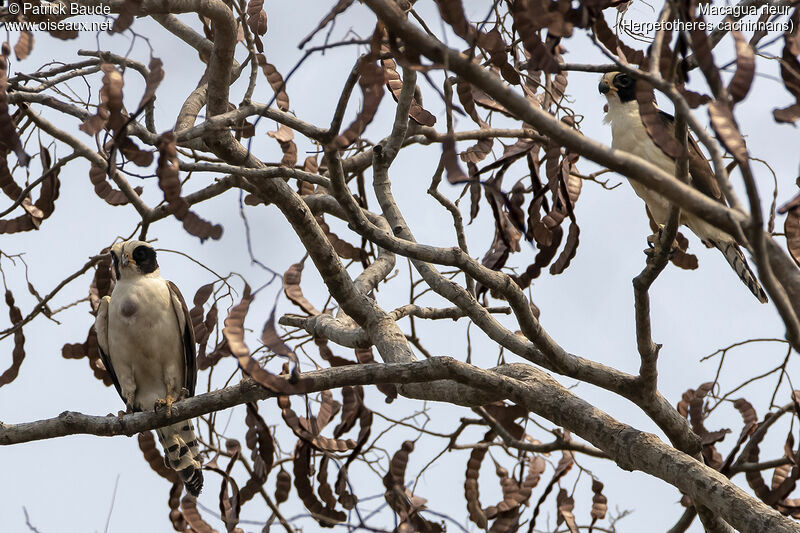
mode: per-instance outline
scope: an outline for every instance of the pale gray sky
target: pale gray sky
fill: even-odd
[[[23,506],[40,533],[104,531],[116,479],[119,483],[108,532],[171,531],[167,515],[168,484],[151,471],[139,452],[135,438],[74,436],[0,449],[0,529],[11,532],[26,531]],[[542,275],[532,286],[533,300],[542,311],[541,320],[550,335],[571,352],[632,372],[640,365],[635,343],[631,280],[644,267],[645,238],[649,233],[643,206],[626,183],[610,192],[586,182],[576,208],[582,242],[571,265],[562,276]],[[781,337],[784,329],[772,305],[759,305],[716,250],[707,250],[692,236],[690,250],[700,257],[700,270],[686,271],[669,266],[651,290],[654,341],[664,343],[659,364],[661,392],[675,404],[684,390],[713,379],[717,363],[697,361],[720,347],[749,338]],[[93,319],[85,302],[57,316],[60,326],[41,316],[25,328],[27,356],[16,381],[0,389],[0,421],[14,423],[51,417],[67,409],[93,414],[116,413],[122,405],[115,391],[93,378],[86,360],[66,360],[60,356],[63,343],[82,342]],[[138,217],[131,206],[112,208],[93,193],[85,164],[71,164],[61,175],[61,194],[54,214],[38,232],[4,236],[1,249],[8,254],[24,252],[32,282],[43,295],[119,235],[130,235]],[[201,244],[172,217],[153,225],[148,238],[159,238],[156,247],[179,249],[220,273],[239,272],[255,287],[269,281],[268,273],[249,264],[236,191],[231,191],[196,208],[200,215],[225,227],[223,240]],[[752,155],[770,161],[780,183],[779,201],[792,196],[798,168],[796,128],[773,123],[771,109],[788,104],[790,97],[778,82],[757,76],[749,97],[736,111]],[[620,532],[667,530],[682,513],[677,490],[645,474],[624,472],[610,462],[577,457],[578,462],[605,482],[610,511],[633,509],[634,513],[617,524]],[[450,217],[425,192],[441,152],[437,146],[416,146],[401,153],[391,173],[396,198],[419,242],[441,245],[455,244]],[[293,112],[310,123],[327,124],[344,81],[358,53],[355,48],[343,48],[310,58],[287,84]],[[156,102],[156,123],[160,132],[171,128],[178,109],[203,72],[195,52],[152,22],[138,19],[132,29],[148,39],[167,72]],[[331,2],[272,2],[267,5],[269,31],[265,38],[266,56],[285,76],[301,55],[296,45],[324,15]],[[466,520],[463,484],[468,451],[453,451],[425,473],[416,489],[434,510],[446,512],[472,532],[478,529]],[[274,207],[247,208],[255,257],[281,273],[305,253],[293,232]],[[57,41],[39,32],[30,58],[13,64],[11,73],[28,72],[51,60],[74,61],[78,48],[110,50],[124,55],[131,37],[84,34],[76,41]],[[597,92],[598,74],[570,73],[568,91],[585,135],[610,142],[610,131],[602,122],[603,99]],[[785,355],[784,344],[755,344],[730,353],[721,382],[724,391],[755,374],[778,365]],[[426,346],[433,354],[466,358],[465,321],[421,325]],[[657,433],[657,429],[632,403],[582,383],[573,391],[623,421]],[[163,276],[176,282],[189,301],[198,287],[213,280],[210,274],[179,255],[162,253],[159,258]],[[341,39],[351,30],[363,38],[371,34],[375,17],[357,2],[337,21],[331,40]],[[478,219],[467,229],[472,255],[481,257],[491,242],[493,229],[489,206],[483,203]],[[386,310],[407,303],[407,265],[401,258],[398,279],[377,295]],[[0,262],[24,316],[35,302],[25,288],[23,267]],[[473,416],[469,410],[430,404],[431,424],[439,431],[455,430],[461,416]],[[278,281],[258,295],[247,319],[248,328],[260,329],[279,289]],[[585,37],[567,40],[567,62],[604,62],[601,55]],[[265,160],[280,159],[279,145],[265,134],[276,125],[261,119],[252,147]],[[422,408],[418,402],[400,401],[385,407],[381,395],[370,389],[366,405],[398,418]],[[473,327],[473,362],[486,368],[497,363],[497,348]],[[424,438],[411,457],[408,478],[413,477],[445,444]],[[260,403],[261,412],[269,424],[277,424],[284,453],[290,453],[295,440],[284,426],[274,401]],[[377,140],[388,133],[394,104],[388,94],[366,136]],[[379,479],[365,468],[351,470],[360,498],[383,492]],[[328,295],[309,263],[302,282],[306,296],[320,308]],[[91,273],[67,286],[52,303],[55,308],[87,295]],[[574,511],[580,522],[587,522],[592,499],[587,475],[582,477]],[[763,416],[775,379],[743,390]],[[483,505],[493,504],[499,494],[492,468],[485,464],[481,494]],[[730,427],[737,436],[741,426],[738,413],[729,408],[709,422],[709,428]],[[201,504],[216,511],[219,476],[208,472]],[[765,167],[754,164],[765,210],[771,199],[772,177]],[[135,73],[125,74],[126,102],[138,102],[143,87]],[[91,146],[94,140],[77,130],[78,120],[42,111]],[[244,507],[243,519],[263,522],[270,513],[255,500]],[[380,439],[390,454],[415,432],[401,430]],[[771,431],[763,458],[776,458],[786,431]],[[234,359],[220,361],[212,385],[218,388],[236,368]],[[426,104],[445,127],[438,99],[420,77]],[[244,442],[242,407],[234,410],[228,434]],[[532,262],[535,250],[523,243],[523,251],[511,257],[510,265],[522,267]],[[153,179],[144,182],[146,203],[154,206],[163,196]],[[149,50],[143,39],[136,39],[130,56],[147,64]],[[293,490],[284,512],[288,517],[305,512]],[[658,14],[639,1],[632,8],[633,16],[652,20]],[[547,502],[537,524],[554,526],[554,504]],[[464,2],[472,19],[485,16],[484,2]],[[196,175],[185,190],[193,190],[212,182],[212,175]],[[272,95],[263,79],[253,99],[266,103]],[[728,38],[719,45],[719,58],[732,58],[733,42]],[[776,62],[759,62],[758,73],[778,76]],[[7,340],[0,345],[0,368],[10,360],[11,343]],[[246,75],[233,88],[231,100],[238,103],[246,83]],[[296,137],[301,159],[312,145]],[[432,1],[417,5],[422,14],[436,11]],[[357,242],[341,225],[331,224],[342,237]],[[597,167],[582,159],[578,167],[587,174]],[[442,190],[454,199],[460,191],[443,183]],[[362,504],[365,511],[380,506],[383,498]],[[297,311],[282,297],[279,312]],[[375,525],[392,526],[387,510]],[[355,91],[348,116],[352,116],[361,96]],[[88,89],[75,81],[71,85],[82,98]],[[545,441],[547,434],[532,426],[530,434]],[[460,118],[457,127],[473,129],[468,119]],[[94,76],[91,97],[96,102],[98,76]],[[440,297],[428,297],[429,305],[444,305]],[[735,437],[730,437],[720,447],[724,455]],[[244,531],[260,531],[259,526],[243,523]],[[732,178],[737,191],[742,192],[738,174]],[[613,184],[625,180],[617,175],[607,175]],[[31,178],[38,177],[38,163],[33,164]],[[786,387],[777,403],[789,400]],[[203,512],[217,530],[223,526]],[[196,26],[196,16],[182,17]],[[266,485],[272,493],[274,473]],[[352,357],[344,348],[333,352]]]

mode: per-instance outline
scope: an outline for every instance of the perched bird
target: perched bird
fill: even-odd
[[[675,160],[666,154],[652,141],[642,122],[636,97],[636,79],[627,73],[610,72],[603,75],[598,87],[599,92],[607,97],[608,104],[605,122],[612,125],[612,147],[635,154],[671,174],[675,172]],[[735,272],[752,293],[764,304],[768,301],[767,296],[748,264],[734,237],[715,227],[689,212],[681,211],[681,223],[689,227],[702,241],[719,249]],[[688,149],[689,155],[689,173],[690,185],[706,195],[724,204],[725,200],[716,181],[712,170],[695,140],[689,135]],[[636,194],[644,200],[655,222],[661,227],[665,225],[669,216],[670,201],[638,182],[629,180]],[[674,132],[674,117],[662,111],[658,113],[670,132]]]
[[[169,416],[175,401],[194,395],[197,374],[194,333],[187,306],[177,286],[161,277],[155,251],[149,243],[133,240],[115,244],[111,250],[116,283],[111,296],[104,297],[100,302],[95,324],[101,358],[129,412],[166,407]],[[197,496],[202,489],[203,479],[196,435],[192,421],[184,421],[155,430],[165,451],[165,465],[178,473],[190,494]]]

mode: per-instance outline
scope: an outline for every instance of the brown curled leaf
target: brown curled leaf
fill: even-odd
[[[142,109],[151,103],[155,98],[155,93],[160,84],[163,80],[165,75],[163,68],[163,63],[159,58],[151,57],[149,64],[149,72],[146,80],[144,93],[139,104],[139,109]]]
[[[756,470],[747,470],[745,474],[747,482],[758,498],[766,502],[770,499],[771,491],[767,486],[760,471]],[[764,432],[760,433],[754,433],[751,439],[748,443],[749,453],[746,458],[747,462],[757,463],[759,459],[760,451],[759,445],[765,436]],[[767,422],[774,414],[770,413],[765,416],[764,422]]]
[[[216,533],[216,530],[212,529],[210,525],[202,518],[197,508],[196,498],[189,495],[186,495],[181,501],[181,509],[184,517],[194,533]]]
[[[210,333],[205,324],[204,319],[204,306],[213,292],[214,287],[214,283],[210,283],[199,287],[193,298],[193,302],[194,306],[190,309],[189,313],[194,333],[195,338],[198,344],[202,344],[203,342],[207,341]]]
[[[512,509],[512,510],[504,512],[499,514],[492,524],[491,528],[489,529],[489,533],[513,533],[520,530],[519,525],[520,515],[517,511]]]
[[[90,305],[95,313],[99,305],[99,301],[105,296],[110,295],[114,284],[111,274],[111,266],[112,262],[108,247],[100,253],[106,255],[97,263],[92,281],[90,285],[89,294]]]
[[[593,27],[595,34],[600,42],[609,50],[613,53],[618,51],[622,53],[625,60],[629,63],[637,65],[642,65],[645,59],[645,55],[643,51],[633,49],[621,41],[608,25],[603,15],[595,18]]]
[[[473,448],[467,463],[464,487],[464,491],[469,517],[479,528],[486,529],[488,525],[488,519],[480,504],[479,497],[479,478],[481,465],[488,449],[489,448]],[[481,442],[487,443],[493,441],[495,436],[493,430],[486,433]]]
[[[396,451],[391,460],[387,474],[383,478],[383,482],[386,489],[390,489],[395,486],[400,487],[402,491],[405,486],[405,473],[409,458],[410,453],[414,450],[414,441],[405,440],[402,444],[399,450]]]
[[[557,41],[548,37],[547,43],[542,42],[541,33],[542,25],[539,17],[540,13],[538,3],[525,0],[519,0],[513,4],[511,11],[514,20],[514,24],[522,40],[525,50],[530,58],[529,63],[531,69],[549,73],[558,73],[560,69],[558,61],[554,54],[554,47]]]
[[[228,343],[228,347],[233,356],[236,357],[242,370],[262,386],[276,393],[290,393],[295,392],[295,388],[287,381],[269,372],[260,366],[256,360],[251,357],[249,349],[244,341],[244,320],[253,297],[250,293],[250,288],[246,287],[243,297],[239,304],[233,307],[224,322],[223,335]]]
[[[126,137],[118,143],[118,148],[128,160],[141,167],[149,167],[153,161],[153,154],[152,152],[140,149],[136,143],[130,137]]]
[[[699,23],[690,29],[690,35],[695,58],[708,83],[712,90],[712,94],[719,94],[719,91],[722,87],[722,81],[718,70],[714,63],[714,59],[711,50],[711,44],[707,34],[701,25],[704,21],[703,16],[696,16],[695,21]]]
[[[257,404],[253,403],[246,403],[246,413],[245,422],[248,428],[246,435],[246,443],[251,452],[251,457],[253,468],[251,476],[239,492],[239,502],[244,503],[250,500],[261,488],[265,482],[274,462],[274,453],[275,449],[272,435],[266,423],[258,413]]]
[[[319,431],[325,428],[338,413],[341,407],[339,403],[333,399],[332,393],[328,390],[325,390],[320,393],[321,397],[320,406],[317,416],[317,427]]]
[[[490,404],[484,405],[483,409],[503,427],[514,439],[519,440],[523,438],[525,431],[523,427],[514,421],[519,418],[525,419],[528,415],[528,411],[523,407],[517,404],[509,405],[502,402],[497,402]]]
[[[311,472],[311,449],[309,445],[301,440],[296,447],[293,461],[294,469],[294,484],[298,494],[305,507],[310,511],[312,516],[318,523],[324,527],[331,527],[336,524],[346,520],[347,515],[340,511],[326,508],[315,496],[313,492],[313,488],[310,482]]]
[[[667,124],[663,119],[655,105],[655,98],[652,86],[644,80],[638,80],[636,84],[636,99],[639,106],[640,117],[649,137],[665,154],[673,159],[677,159],[683,153],[684,148],[677,140]]]
[[[297,146],[293,141],[294,135],[294,131],[285,125],[281,125],[277,131],[273,132],[274,131],[267,132],[267,135],[277,140],[284,155],[281,161],[280,165],[285,167],[292,168],[297,164]]]
[[[695,92],[687,89],[682,85],[676,87],[686,101],[690,108],[694,109],[702,105],[709,103],[712,99],[707,95]]]
[[[328,464],[330,460],[330,456],[323,455],[317,468],[318,472],[317,477],[318,484],[317,493],[324,504],[326,509],[331,510],[335,509],[337,501],[332,488],[328,481]]]
[[[110,375],[103,364],[100,356],[96,333],[93,326],[91,326],[85,342],[81,344],[77,343],[72,344],[67,342],[62,348],[62,357],[69,359],[79,359],[84,357],[88,358],[89,365],[93,372],[94,377],[102,381],[105,386],[110,387],[113,383]]]
[[[558,515],[557,518],[557,525],[565,523],[571,533],[579,533],[579,530],[572,512],[574,508],[574,498],[568,495],[566,489],[561,488],[556,498],[556,503]]]
[[[773,110],[773,115],[776,122],[783,123],[793,123],[800,119],[800,103],[796,103],[786,107]]]
[[[58,176],[61,168],[47,171],[43,178],[40,189],[40,195],[34,204],[29,197],[22,198],[21,207],[26,213],[11,219],[0,220],[0,234],[11,233],[34,230],[39,228],[43,220],[47,219],[55,210],[55,200],[59,197],[60,183]],[[0,155],[0,186],[9,198],[16,200],[21,196],[23,191],[13,179],[7,165],[6,158]],[[41,152],[49,162],[49,154],[46,150]],[[43,166],[47,167],[51,165],[43,160]]]
[[[304,297],[300,284],[304,263],[301,261],[290,266],[288,270],[284,273],[283,278],[284,293],[290,301],[299,307],[310,316],[315,316],[321,313]]]
[[[129,201],[126,195],[121,191],[113,187],[107,180],[107,175],[105,170],[95,165],[91,165],[89,171],[89,176],[94,188],[95,193],[109,204],[113,206],[126,205]],[[141,194],[143,190],[141,187],[137,187],[133,190],[138,194]]]
[[[372,121],[377,111],[384,94],[384,69],[376,61],[376,55],[369,54],[362,57],[358,64],[359,78],[359,85],[363,95],[362,107],[353,122],[339,135],[333,140],[332,145],[341,150],[345,149],[356,141]],[[378,39],[383,32],[377,26],[372,40]]]
[[[474,145],[472,145],[459,155],[462,161],[469,163],[477,164],[486,158],[491,153],[494,142],[492,138],[479,139]],[[482,122],[480,125],[481,129],[485,129],[489,127],[486,123]]]
[[[525,272],[518,278],[518,283],[521,287],[525,288],[529,286],[532,280],[537,278],[541,273],[542,269],[552,261],[563,237],[563,231],[560,225],[550,230],[541,222],[535,224],[533,232],[537,243],[538,252],[534,258],[534,262],[526,267]]]
[[[267,15],[263,7],[264,1],[262,0],[249,0],[247,7],[247,25],[255,35],[262,36],[266,34],[268,26]]]
[[[279,504],[288,500],[288,496],[291,488],[292,479],[289,473],[281,467],[276,477],[276,486],[274,495],[276,503]]]
[[[217,327],[218,319],[218,312],[216,303],[213,303],[206,316],[204,323],[204,328],[205,334],[204,338],[198,340],[197,363],[198,370],[203,370],[216,364],[222,356],[230,354],[227,351],[227,341],[223,338],[220,346],[216,346],[210,355],[206,355],[207,345],[210,338],[210,334],[212,330]]]
[[[180,510],[180,497],[183,491],[183,482],[179,480],[174,483],[170,489],[168,501],[168,506],[170,510],[169,514],[169,518],[174,530],[180,532],[185,532],[188,526],[188,525]]]
[[[23,193],[23,189],[15,182],[6,161],[6,157],[0,157],[0,188],[10,199],[15,200]]]
[[[13,340],[14,346],[11,356],[11,365],[0,376],[0,387],[11,383],[18,375],[21,364],[25,357],[25,352],[24,348],[25,338],[21,327],[22,317],[20,309],[16,306],[12,292],[6,289],[5,296],[5,301],[9,309],[9,317],[12,325],[21,324],[14,332]]]
[[[22,30],[19,35],[17,42],[14,47],[15,56],[17,60],[25,60],[33,50],[34,40],[32,32],[26,30]]]
[[[550,267],[550,275],[556,275],[562,273],[569,265],[576,253],[579,242],[580,227],[574,222],[570,224],[567,237],[565,242],[565,246],[558,258]]]
[[[478,114],[473,95],[473,88],[470,83],[458,77],[456,85],[456,93],[465,112],[478,124],[482,123],[483,121]]]
[[[455,140],[451,137],[447,137],[442,143],[442,154],[441,158],[446,172],[446,177],[449,183],[454,184],[463,183],[470,180],[459,164],[457,154],[455,148]]]
[[[278,404],[281,409],[283,419],[289,427],[301,441],[307,443],[317,449],[334,453],[339,453],[354,449],[357,443],[351,439],[328,438],[318,434],[312,433],[309,421],[304,418],[299,417],[291,407],[291,402],[287,396],[278,396]]]
[[[487,517],[491,519],[496,518],[499,514],[504,513],[517,508],[523,500],[523,496],[520,493],[520,488],[516,480],[509,476],[508,471],[497,462],[495,468],[496,474],[499,479],[503,498],[497,505],[487,507],[484,511]]]
[[[268,319],[265,323],[262,329],[261,340],[270,350],[278,355],[289,359],[292,363],[292,379],[299,378],[299,364],[297,356],[291,348],[280,338],[275,325],[275,314],[277,306],[277,301],[272,310]]]
[[[120,133],[126,124],[126,119],[123,115],[123,97],[122,90],[124,83],[122,74],[113,64],[107,63],[101,63],[101,69],[104,73],[100,95],[102,104],[109,113],[108,118],[107,125],[114,133]]]
[[[8,58],[10,54],[10,49],[8,43],[2,43],[2,54],[0,57],[0,149],[5,148],[14,151],[21,166],[26,167],[30,161],[30,157],[23,149],[17,128],[9,114],[9,101],[7,89],[8,87]]]
[[[341,467],[337,475],[337,479],[334,486],[335,493],[338,497],[338,501],[346,510],[352,510],[358,501],[357,497],[348,491],[347,482],[348,466],[346,465]]]
[[[256,55],[256,60],[271,87],[275,94],[275,101],[278,108],[283,111],[288,111],[290,104],[288,95],[285,90],[286,86],[282,76],[273,65],[269,63],[264,55],[260,53]]]
[[[354,387],[348,386],[342,387],[342,399],[341,422],[335,428],[333,434],[336,439],[354,427],[362,408],[363,404],[363,389],[359,386]]]
[[[488,32],[479,34],[478,39],[478,43],[480,47],[487,51],[490,57],[490,63],[499,69],[502,77],[509,83],[513,85],[519,85],[521,81],[520,75],[514,67],[508,61],[507,43],[503,39],[497,26]]]
[[[739,130],[730,108],[726,103],[715,100],[709,104],[708,109],[711,125],[718,139],[740,164],[745,164],[748,158],[748,151],[744,140]]]
[[[542,505],[558,481],[571,469],[574,462],[572,452],[563,450],[561,458],[555,469],[553,476],[546,487],[543,493],[540,497],[534,509],[533,515],[531,519],[531,527],[532,529]]]
[[[755,55],[752,48],[742,33],[736,30],[732,30],[731,33],[735,40],[737,57],[736,58],[736,70],[728,86],[728,91],[734,103],[737,103],[743,100],[749,91],[752,84],[755,72]]]
[[[327,340],[323,338],[318,337],[313,340],[318,347],[321,357],[329,363],[331,367],[344,366],[355,364],[357,362],[335,355],[327,345]]]
[[[461,0],[435,0],[443,21],[450,25],[455,33],[471,45],[475,44],[478,32],[467,20]]]
[[[543,457],[539,455],[533,455],[530,460],[527,473],[518,493],[517,498],[520,504],[527,503],[531,495],[532,491],[538,484],[546,468],[547,463]]]
[[[589,533],[592,533],[594,525],[598,520],[604,519],[608,510],[607,499],[605,495],[602,492],[604,485],[597,479],[593,477],[592,484],[592,490],[593,494],[592,501],[592,507],[590,514],[592,521],[589,527]]]
[[[390,58],[381,60],[385,74],[386,84],[395,101],[399,100],[402,87],[402,80],[400,75],[397,70],[396,62]],[[415,97],[412,99],[409,109],[409,116],[417,123],[424,126],[434,126],[436,122],[436,118],[419,104]],[[388,46],[382,49],[388,52]]]
[[[181,184],[179,176],[176,142],[175,134],[169,130],[161,135],[158,142],[159,158],[156,172],[159,179],[159,186],[164,193],[164,197],[169,205],[173,215],[178,219],[182,221],[184,229],[189,233],[199,238],[202,242],[208,238],[216,240],[220,239],[222,235],[222,225],[215,225],[201,218],[189,209],[189,204],[181,195]]]
[[[155,445],[155,439],[152,431],[146,431],[138,434],[137,438],[139,447],[142,452],[145,459],[153,470],[160,476],[174,484],[178,483],[182,484],[176,471],[166,466],[164,458]]]
[[[318,218],[318,223],[339,257],[346,259],[351,259],[360,261],[366,258],[364,251],[343,240],[330,230],[330,228],[326,222],[320,218]]]
[[[791,256],[799,267],[800,265],[800,208],[794,208],[788,211],[784,224],[784,230],[787,242],[787,247]]]
[[[125,0],[120,8],[119,15],[115,21],[110,33],[119,33],[129,28],[133,21],[134,16],[136,16],[142,4],[142,0]]]

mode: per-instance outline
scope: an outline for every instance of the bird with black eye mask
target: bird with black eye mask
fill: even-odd
[[[161,277],[156,252],[149,243],[141,241],[127,241],[113,245],[111,254],[116,281],[112,294],[103,298],[98,308],[95,326],[101,358],[129,412],[165,407],[170,417],[173,403],[185,397],[194,395],[197,376],[194,331],[187,306],[177,286]],[[182,421],[155,430],[165,451],[165,465],[178,472],[190,494],[197,496],[202,488],[203,480],[198,442],[192,421]]]
[[[636,96],[636,78],[630,74],[618,72],[605,73],[598,85],[599,92],[606,97],[608,104],[604,123],[610,123],[612,132],[612,148],[629,152],[648,161],[671,175],[675,173],[675,160],[663,152],[651,139],[642,121]],[[761,303],[766,303],[768,298],[734,238],[730,235],[682,209],[680,221],[704,242],[719,249],[742,281]],[[699,191],[722,204],[727,205],[710,166],[693,137],[688,135],[689,166],[689,184]],[[670,201],[635,180],[628,180],[636,194],[644,200],[653,219],[660,228],[664,227],[669,216]],[[674,134],[674,116],[659,110],[658,115],[670,133]],[[647,242],[657,243],[660,237],[660,233],[650,237]]]

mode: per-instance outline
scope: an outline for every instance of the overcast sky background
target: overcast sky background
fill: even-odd
[[[40,533],[104,531],[117,479],[116,501],[107,526],[108,532],[169,531],[167,500],[169,485],[144,462],[135,438],[70,437],[0,448],[0,530],[26,531],[23,506]],[[631,280],[643,267],[648,226],[642,203],[626,183],[610,192],[586,182],[576,208],[582,242],[570,267],[560,276],[543,275],[533,283],[532,294],[548,333],[570,352],[634,373],[640,365],[635,342]],[[784,329],[772,305],[759,305],[716,250],[707,250],[692,236],[690,250],[699,256],[700,270],[685,271],[669,265],[651,291],[654,341],[663,343],[659,365],[661,392],[675,404],[683,391],[715,378],[716,360],[700,364],[699,359],[721,347],[750,338],[782,338]],[[122,405],[117,393],[93,378],[86,359],[68,361],[60,356],[63,343],[83,342],[93,319],[85,302],[56,316],[60,326],[41,316],[25,328],[27,356],[16,381],[0,388],[0,420],[9,424],[51,417],[65,410],[96,414],[116,413]],[[61,172],[61,191],[54,214],[39,231],[4,236],[0,248],[7,254],[25,253],[31,281],[43,295],[119,236],[130,236],[138,218],[132,206],[111,207],[93,193],[86,164],[75,162]],[[752,156],[769,161],[779,179],[779,202],[792,197],[798,172],[797,128],[773,123],[771,110],[790,103],[790,95],[771,76],[778,76],[778,62],[759,60],[757,77],[747,100],[736,110]],[[224,226],[223,239],[202,244],[171,217],[150,227],[157,248],[180,249],[221,274],[238,271],[256,288],[271,280],[268,272],[250,265],[236,190],[194,207],[201,216]],[[676,489],[646,474],[622,472],[612,462],[576,458],[605,483],[610,512],[634,511],[616,526],[623,532],[668,530],[683,512]],[[439,146],[415,146],[403,151],[390,172],[395,196],[419,242],[437,245],[456,244],[450,216],[425,193],[440,155]],[[359,52],[348,46],[310,58],[287,83],[293,113],[310,123],[327,125],[340,90]],[[137,20],[132,29],[149,40],[166,73],[155,104],[158,131],[170,130],[183,100],[203,73],[195,51],[149,20]],[[285,75],[302,55],[296,45],[328,11],[332,2],[271,2],[266,5],[269,29],[264,40],[267,58]],[[435,510],[448,513],[470,532],[478,529],[466,519],[463,484],[468,451],[453,451],[424,473],[416,490]],[[256,258],[281,273],[305,253],[276,207],[247,207]],[[84,34],[76,41],[58,41],[38,32],[32,57],[12,64],[10,75],[32,71],[51,60],[74,62],[77,49],[99,49],[125,54],[131,37]],[[597,93],[598,74],[570,73],[568,91],[585,135],[610,143],[610,129],[602,123],[604,99]],[[785,355],[785,344],[757,343],[730,352],[720,383],[724,392],[751,376],[777,366]],[[465,321],[418,324],[426,347],[434,354],[466,359]],[[582,383],[572,391],[623,421],[659,434],[657,428],[630,402]],[[214,276],[181,256],[162,252],[158,258],[163,276],[176,282],[187,300]],[[357,2],[336,23],[331,40],[372,34],[374,15]],[[467,229],[472,256],[482,257],[494,236],[490,208],[483,202],[479,218]],[[378,300],[387,311],[407,302],[408,266],[398,257],[399,277],[378,293]],[[35,303],[25,288],[24,268],[3,258],[0,264],[24,316]],[[281,287],[278,279],[258,295],[245,324],[259,332]],[[454,431],[461,416],[475,416],[467,409],[429,403],[434,430]],[[264,161],[280,160],[279,145],[266,135],[276,124],[261,119],[251,148]],[[565,42],[570,62],[606,62],[598,50],[580,33]],[[407,479],[412,479],[447,443],[424,437],[411,457]],[[381,394],[370,388],[366,405],[398,419],[424,407],[402,399],[386,407]],[[498,350],[477,328],[472,328],[473,362],[486,368],[497,364]],[[707,424],[711,430],[729,426],[733,433],[719,448],[724,456],[742,427],[735,410],[725,406]],[[295,440],[284,426],[273,400],[259,404],[267,423],[278,425],[279,444],[290,454]],[[384,492],[377,476],[362,467],[352,472],[356,494],[362,498]],[[394,103],[388,94],[366,136],[375,141],[389,133]],[[302,286],[307,297],[320,309],[328,295],[309,262]],[[64,288],[51,305],[56,308],[87,295],[91,272]],[[775,376],[741,391],[764,416]],[[588,522],[591,499],[589,476],[581,476],[574,512],[580,524]],[[482,471],[481,500],[484,506],[495,503],[500,493],[488,458]],[[769,433],[761,459],[779,457],[789,419]],[[92,147],[94,140],[77,130],[78,120],[32,106]],[[124,92],[129,110],[138,103],[143,86],[137,73],[127,72]],[[774,183],[768,169],[754,164],[765,210],[769,207]],[[219,477],[209,471],[200,503],[216,511]],[[421,77],[426,107],[438,117],[437,129],[444,130],[443,106]],[[417,432],[400,430],[380,438],[389,454]],[[233,410],[227,434],[244,442],[243,406]],[[218,363],[212,387],[220,387],[237,368],[233,358]],[[255,500],[244,507],[242,519],[263,522],[270,513]],[[91,77],[91,90],[78,80],[69,85],[81,96],[96,102],[99,76]],[[537,523],[537,528],[554,530],[555,503],[552,495]],[[654,20],[660,8],[636,1],[629,16]],[[154,178],[143,184],[148,205],[157,205],[163,197]],[[533,260],[535,249],[523,243],[523,250],[508,262],[522,269]],[[305,512],[294,490],[282,508],[287,518]],[[143,39],[137,39],[129,56],[147,64],[150,50]],[[718,66],[734,56],[730,37],[716,48]],[[195,174],[183,192],[203,188],[216,176]],[[424,0],[416,8],[429,21],[439,21],[434,3]],[[485,2],[464,2],[472,20],[485,17]],[[262,77],[253,100],[267,103],[273,95]],[[8,366],[12,345],[9,338],[0,344],[0,369]],[[238,103],[247,84],[245,74],[232,89],[231,101]],[[354,243],[358,240],[340,224],[331,223],[340,236]],[[527,172],[519,164],[505,179],[510,184]],[[384,509],[383,517],[370,525],[392,527],[391,514]],[[545,432],[529,424],[529,433],[543,441],[550,440]],[[312,146],[297,136],[300,161]],[[348,118],[359,108],[360,93],[351,97]],[[578,166],[586,175],[598,168],[582,158]],[[278,312],[298,312],[282,296]],[[361,504],[362,511],[382,506],[383,498]],[[475,129],[469,119],[457,118],[457,129]],[[461,190],[442,184],[442,190],[454,199]],[[441,298],[427,297],[422,304],[445,306]],[[789,390],[785,385],[776,402],[787,403]],[[479,439],[480,431],[466,433],[461,442]],[[224,526],[205,512],[201,513],[218,530]],[[337,354],[352,358],[352,351],[331,346]],[[739,174],[733,174],[734,188],[743,194]],[[258,525],[242,522],[244,531],[261,531]],[[31,180],[39,176],[38,160],[31,167]],[[464,46],[448,32],[450,46]],[[271,495],[274,485],[274,471],[266,486]],[[704,90],[697,73],[692,86]],[[18,170],[13,175],[20,184],[25,172]],[[195,16],[181,17],[198,28]],[[254,334],[248,338],[251,349],[258,345]],[[306,521],[305,531],[316,530],[314,523]],[[608,173],[612,184],[624,179]],[[563,485],[571,489],[575,473]],[[779,54],[780,42],[768,50]],[[37,152],[35,139],[27,152]],[[461,530],[448,522],[448,532]],[[69,153],[61,145],[56,156]],[[520,360],[506,353],[509,363]],[[743,475],[734,480],[745,487]],[[696,522],[690,531],[703,531]]]

